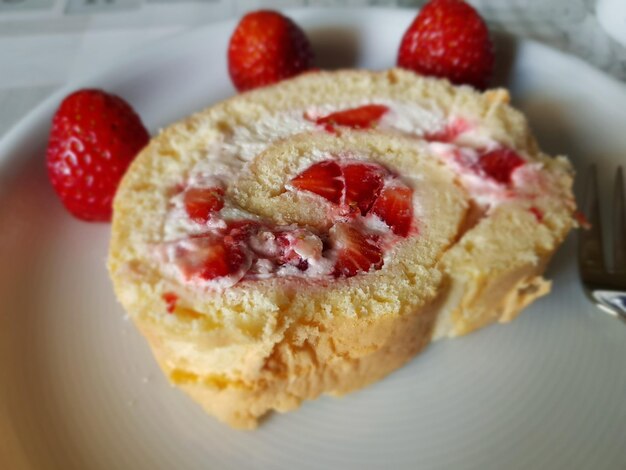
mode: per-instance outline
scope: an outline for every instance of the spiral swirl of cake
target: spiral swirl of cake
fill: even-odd
[[[550,283],[542,278],[547,262],[573,226],[572,168],[564,157],[550,157],[540,150],[523,115],[510,106],[506,90],[477,91],[397,69],[379,72],[359,71],[316,72],[231,98],[170,126],[153,139],[132,164],[117,192],[108,265],[117,297],[147,339],[164,374],[219,419],[239,428],[253,428],[268,410],[286,411],[322,394],[341,395],[375,382],[407,362],[432,340],[462,335],[497,321],[508,322],[536,298],[548,292]]]

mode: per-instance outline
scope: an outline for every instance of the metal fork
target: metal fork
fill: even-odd
[[[612,240],[613,246],[611,264],[607,266],[603,241],[597,178],[597,170],[594,164],[589,172],[583,209],[588,218],[591,228],[579,230],[578,259],[580,277],[586,294],[600,309],[617,317],[626,322],[626,219],[623,170],[620,166],[615,175],[613,202]]]

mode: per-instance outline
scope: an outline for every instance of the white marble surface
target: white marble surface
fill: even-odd
[[[73,0],[53,0],[55,16],[39,17],[18,12],[0,12],[0,136],[45,97],[72,79],[81,76],[115,61],[121,55],[132,54],[132,50],[170,34],[175,34],[200,24],[240,15],[246,11],[262,7],[281,8],[316,6],[394,6],[402,8],[414,8],[424,4],[425,0],[214,0],[178,3],[166,0],[157,3],[147,0],[135,0],[117,11],[91,15],[65,15]],[[580,57],[622,81],[626,81],[626,48],[609,36],[599,22],[595,12],[596,0],[470,0],[480,11],[494,31],[503,31],[522,37],[534,39]]]

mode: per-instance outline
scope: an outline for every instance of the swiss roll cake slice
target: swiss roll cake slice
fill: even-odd
[[[509,321],[534,299],[548,291],[549,283],[540,277],[550,257],[573,225],[572,171],[566,159],[542,154],[521,114],[507,105],[508,95],[502,89],[483,93],[398,70],[381,72],[351,71],[313,73],[224,101],[166,129],[149,144],[132,165],[116,194],[109,267],[117,296],[148,341],[163,372],[215,416],[235,427],[250,428],[269,410],[286,411],[322,394],[344,394],[378,380],[405,363],[434,338],[458,336],[496,321]]]

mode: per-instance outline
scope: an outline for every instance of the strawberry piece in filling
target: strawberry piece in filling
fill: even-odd
[[[177,301],[178,301],[178,297],[175,293],[171,292],[166,292],[162,294],[162,298],[166,305],[166,309],[168,313],[173,313],[176,307]]]
[[[226,242],[233,245],[246,241],[250,236],[257,233],[262,226],[262,224],[256,221],[250,220],[236,220],[227,222],[227,233],[225,237]]]
[[[337,163],[330,160],[314,164],[291,180],[291,185],[298,189],[312,192],[321,196],[334,203],[339,203],[343,193],[344,185],[341,169]]]
[[[580,227],[586,230],[587,230],[591,229],[592,225],[591,224],[585,215],[585,214],[579,211],[575,211],[573,215],[574,218]]]
[[[336,162],[329,159],[312,165],[299,174],[290,181],[290,185],[296,189],[312,192],[343,208],[348,213],[366,215],[375,200],[378,196],[384,184],[384,179],[388,172],[379,165],[375,164],[356,161]]]
[[[480,156],[478,162],[479,170],[488,177],[502,184],[510,184],[512,179],[513,172],[519,167],[524,165],[525,161],[517,153],[510,149],[506,148],[500,148],[485,153]]]
[[[368,236],[354,226],[347,223],[338,223],[330,229],[330,239],[337,253],[337,257],[333,274],[337,277],[341,276],[348,277],[354,276],[360,272],[368,272],[371,268],[380,269],[383,264],[382,250],[373,236]]]
[[[462,134],[472,129],[471,126],[468,122],[461,118],[455,118],[442,129],[435,132],[427,133],[424,135],[424,139],[431,142],[452,143]]]
[[[342,165],[342,172],[344,179],[345,192],[344,197],[344,204],[351,208],[356,206],[363,216],[367,213],[383,186],[383,179],[384,175],[380,166],[372,164],[354,162]]]
[[[544,215],[542,211],[538,208],[533,206],[534,207],[530,207],[529,210],[535,217],[536,218],[537,222],[541,223],[543,221]]]
[[[405,186],[396,185],[385,187],[373,205],[371,212],[376,215],[391,228],[394,233],[399,236],[404,237],[408,236],[412,224],[413,216],[412,190]]]
[[[201,280],[206,281],[235,274],[243,268],[247,261],[247,256],[241,244],[232,242],[213,233],[209,233],[191,237],[183,241],[176,246],[176,262],[181,273],[186,280]]]
[[[355,129],[363,129],[370,128],[377,124],[382,117],[389,109],[387,106],[383,105],[372,104],[335,112],[318,118],[313,121],[317,124],[323,126],[326,130],[333,131],[335,125],[349,127]]]
[[[223,199],[224,192],[223,189],[214,187],[206,188],[201,188],[193,187],[186,190],[184,194],[184,203],[186,212],[190,219],[198,223],[206,223],[210,217],[211,214],[222,209],[224,204]]]

